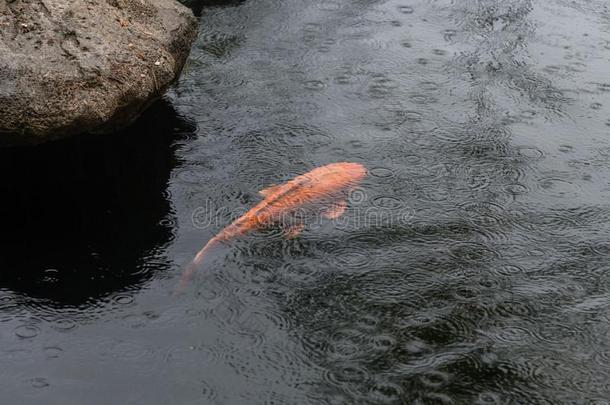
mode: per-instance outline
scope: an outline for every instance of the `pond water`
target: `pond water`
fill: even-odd
[[[200,32],[181,81],[128,132],[105,138],[83,137],[35,148],[0,150],[2,209],[0,293],[0,403],[23,404],[404,404],[607,403],[610,391],[610,6],[602,0],[399,0],[251,0],[240,2],[190,2],[201,18]],[[204,243],[241,212],[259,201],[258,190],[337,160],[363,163],[370,171],[341,219],[310,224],[297,238],[287,240],[273,229],[246,235],[216,250],[182,295],[172,295],[183,268]]]

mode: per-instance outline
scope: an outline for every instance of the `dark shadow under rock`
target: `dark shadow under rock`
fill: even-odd
[[[195,130],[195,125],[178,115],[170,104],[162,100],[154,104],[129,130],[110,135],[84,135],[31,148],[27,147],[0,149],[0,218],[1,224],[0,287],[31,297],[47,299],[54,305],[93,303],[112,292],[137,288],[150,277],[168,269],[171,264],[163,257],[163,247],[171,241],[174,228],[170,203],[166,192],[171,171],[177,165],[173,146],[178,138],[191,136]]]

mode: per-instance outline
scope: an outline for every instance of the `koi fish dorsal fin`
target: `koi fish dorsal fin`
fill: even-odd
[[[264,197],[266,197],[271,194],[277,191],[281,186],[279,185],[272,185],[259,191],[259,194]]]

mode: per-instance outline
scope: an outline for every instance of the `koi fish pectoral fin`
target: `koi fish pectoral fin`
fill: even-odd
[[[271,194],[276,191],[282,186],[279,185],[272,185],[268,187],[259,191],[259,194],[264,197],[269,196],[267,195]]]
[[[322,215],[326,218],[331,219],[335,219],[339,217],[344,214],[347,208],[347,201],[343,200],[338,202],[334,203],[325,209],[322,213]]]
[[[300,234],[303,230],[304,228],[304,224],[302,223],[298,223],[300,224],[293,225],[285,229],[284,234],[287,239],[291,239],[295,237]]]

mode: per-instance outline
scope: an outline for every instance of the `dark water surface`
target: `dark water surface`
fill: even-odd
[[[250,0],[227,2],[190,2],[201,16],[201,31],[182,81],[127,133],[105,138],[78,138],[35,149],[0,150],[2,209],[0,293],[0,404],[403,404],[609,403],[610,379],[610,5],[600,0],[463,0],[459,1],[287,0]],[[259,201],[257,190],[335,160],[363,163],[370,172],[342,220],[312,224],[296,239],[286,240],[273,230],[252,234],[217,250],[183,295],[171,297],[184,263],[234,216]]]

